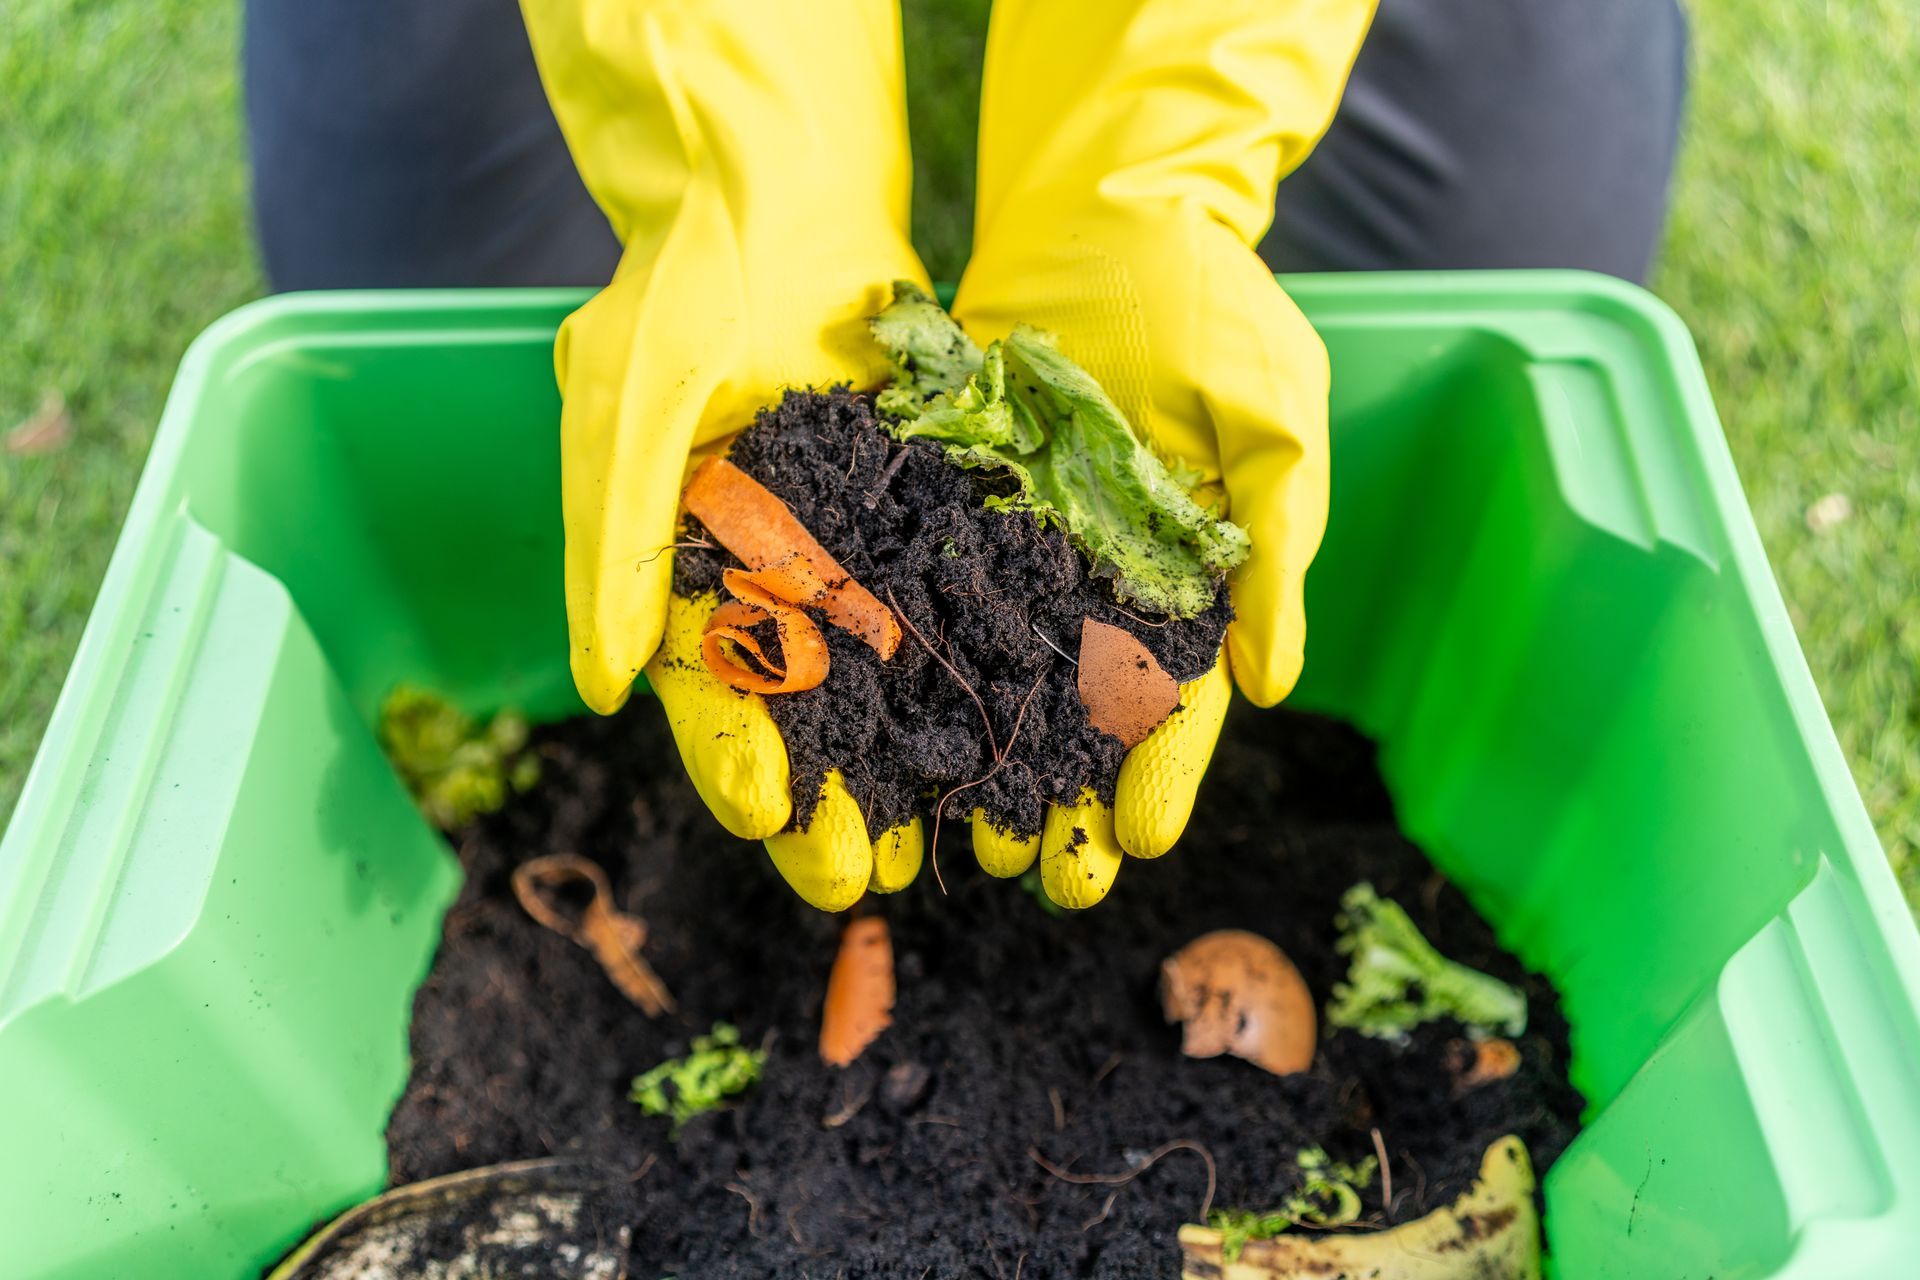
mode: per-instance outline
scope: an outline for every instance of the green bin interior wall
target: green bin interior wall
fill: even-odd
[[[1587,276],[1304,277],[1290,285],[1327,340],[1335,372],[1333,521],[1309,583],[1309,663],[1296,702],[1350,718],[1375,737],[1406,828],[1566,996],[1592,1126],[1547,1179],[1548,1227],[1560,1277],[1898,1274],[1920,1244],[1919,951],[1785,621],[1684,331],[1645,294]],[[254,305],[210,330],[185,361],[106,584],[0,858],[0,1224],[10,1277],[250,1276],[320,1218],[381,1185],[383,1119],[405,1076],[405,1017],[458,873],[382,765],[367,727],[382,694],[402,678],[452,692],[477,711],[512,702],[545,717],[578,710],[566,671],[551,335],[577,294],[468,294],[298,296]]]

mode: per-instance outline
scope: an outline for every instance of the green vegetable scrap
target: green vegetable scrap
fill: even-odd
[[[1250,543],[1244,530],[1203,508],[1188,491],[1197,474],[1182,466],[1178,475],[1146,446],[1096,381],[1060,351],[1053,336],[1026,325],[982,351],[932,298],[907,281],[894,283],[894,302],[871,321],[874,336],[891,354],[895,379],[876,401],[898,438],[939,440],[958,465],[1002,470],[1014,479],[1018,492],[987,501],[994,509],[1025,510],[1066,529],[1099,574],[1111,578],[1118,598],[1175,617],[1192,617],[1213,603],[1220,578],[1247,558]]]
[[[1525,1031],[1527,1016],[1525,995],[1502,981],[1444,958],[1425,938],[1397,902],[1379,897],[1370,883],[1362,882],[1350,888],[1342,898],[1343,913],[1335,921],[1343,931],[1336,948],[1352,957],[1346,982],[1336,984],[1327,1012],[1328,1025],[1349,1028],[1379,1039],[1403,1040],[1417,1025],[1449,1015],[1477,1034],[1515,1036]]]
[[[1323,1149],[1318,1146],[1297,1151],[1295,1159],[1302,1177],[1301,1187],[1272,1210],[1220,1209],[1208,1214],[1208,1224],[1221,1233],[1224,1259],[1230,1263],[1237,1260],[1248,1241],[1272,1239],[1292,1227],[1323,1229],[1350,1224],[1358,1219],[1361,1209],[1360,1191],[1372,1183],[1377,1169],[1377,1158],[1369,1156],[1354,1164],[1334,1163]]]
[[[540,775],[538,759],[527,750],[528,724],[518,713],[502,710],[483,726],[442,698],[419,687],[403,684],[393,690],[382,705],[378,732],[382,748],[425,816],[442,830],[453,830],[480,815],[500,810],[510,793],[524,791],[536,784]]]
[[[683,1058],[668,1060],[632,1080],[629,1098],[650,1115],[669,1115],[675,1136],[690,1117],[720,1108],[729,1099],[747,1090],[758,1081],[767,1057],[766,1049],[749,1049],[741,1046],[738,1029],[728,1023],[716,1022],[708,1035],[695,1037],[692,1052]]]

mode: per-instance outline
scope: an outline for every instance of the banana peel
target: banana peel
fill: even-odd
[[[1336,1276],[1365,1277],[1369,1280],[1540,1280],[1541,1260],[1539,1224],[1534,1202],[1535,1177],[1523,1142],[1509,1135],[1493,1143],[1484,1155],[1477,1183],[1450,1206],[1432,1212],[1419,1219],[1382,1231],[1311,1238],[1287,1235],[1247,1242],[1236,1260],[1226,1261],[1222,1234],[1214,1228],[1190,1223],[1179,1231],[1184,1280],[1318,1280]]]
[[[496,1276],[504,1260],[522,1258],[527,1250],[545,1249],[551,1280],[627,1280],[630,1228],[622,1225],[609,1232],[607,1222],[616,1217],[610,1197],[630,1181],[630,1175],[574,1158],[543,1158],[477,1168],[395,1188],[343,1213],[305,1242],[268,1275],[267,1280],[413,1280],[422,1275]]]

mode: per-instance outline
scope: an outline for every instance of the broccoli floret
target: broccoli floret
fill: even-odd
[[[1362,882],[1347,890],[1337,922],[1343,932],[1336,948],[1352,957],[1346,982],[1336,984],[1327,1012],[1328,1025],[1353,1029],[1379,1039],[1402,1040],[1417,1025],[1448,1015],[1478,1033],[1516,1036],[1525,1031],[1527,1012],[1525,995],[1504,982],[1446,959],[1424,937],[1398,903],[1379,897],[1370,883]]]
[[[499,811],[510,793],[530,789],[539,779],[539,760],[526,749],[529,731],[526,721],[514,711],[503,710],[483,726],[441,697],[405,683],[394,689],[382,705],[378,737],[387,756],[424,815],[441,830],[452,830],[483,814]]]
[[[714,1024],[709,1034],[694,1038],[693,1051],[683,1058],[669,1060],[632,1079],[629,1098],[650,1115],[669,1115],[675,1136],[692,1116],[717,1109],[729,1099],[747,1090],[758,1081],[767,1056],[766,1050],[741,1047],[737,1028],[721,1021]]]

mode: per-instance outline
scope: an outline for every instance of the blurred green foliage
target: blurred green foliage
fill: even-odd
[[[395,688],[382,703],[378,728],[381,747],[423,814],[441,830],[450,831],[503,807],[510,794],[530,789],[540,779],[539,759],[527,750],[529,725],[518,713],[504,709],[482,724],[441,697],[405,683]]]

